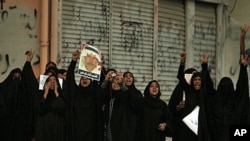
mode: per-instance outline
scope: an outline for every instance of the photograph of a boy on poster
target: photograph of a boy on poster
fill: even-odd
[[[97,48],[93,46],[89,45],[85,43],[84,42],[81,46],[81,52],[79,66],[78,72],[79,74],[91,79],[99,81],[100,79],[101,68],[102,66],[100,65],[101,61],[101,51]]]

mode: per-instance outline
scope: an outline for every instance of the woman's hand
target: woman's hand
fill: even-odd
[[[27,62],[31,62],[31,61],[33,58],[33,54],[34,54],[32,50],[26,52],[26,57],[27,55],[26,60]]]
[[[72,53],[72,59],[73,61],[77,61],[78,57],[79,59],[80,52],[81,51],[77,50],[76,51]]]
[[[184,52],[183,51],[180,55],[181,64],[185,64],[186,60],[186,53]]]
[[[177,104],[176,108],[178,111],[184,108],[185,108],[185,100],[181,101],[180,101],[178,105]]]
[[[59,95],[58,89],[58,85],[56,81],[53,83],[55,83],[54,86],[54,92],[56,97],[60,96]]]
[[[44,99],[46,99],[50,88],[51,84],[52,83],[49,82],[45,83],[44,88],[44,96],[43,94]]]
[[[202,55],[201,60],[201,64],[204,64],[208,62],[208,54],[206,53]]]
[[[166,123],[161,123],[158,125],[158,129],[161,131],[164,131],[167,125]]]

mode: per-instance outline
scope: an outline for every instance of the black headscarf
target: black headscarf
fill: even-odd
[[[132,72],[128,71],[123,74],[123,78],[128,74],[130,74],[131,75],[133,80],[132,84],[128,86],[127,84],[126,87],[128,87],[128,91],[127,92],[132,95],[133,98],[132,99],[135,98],[133,99],[137,99],[137,100],[141,98],[142,98],[142,94],[141,91],[136,88],[135,83],[135,78]]]
[[[13,120],[16,115],[20,97],[22,91],[21,86],[21,77],[15,78],[14,75],[16,73],[20,73],[21,75],[21,69],[17,68],[16,68],[12,70],[5,80],[1,83],[0,84],[0,89],[1,105],[3,109],[1,109],[3,113],[1,113],[0,124],[1,129],[5,129],[3,130],[1,130],[0,137],[3,140],[8,140],[11,136],[11,132],[13,121]]]
[[[58,69],[58,74],[63,74],[68,71],[64,69]]]
[[[7,77],[1,84],[0,82],[0,87],[3,89],[5,89],[10,86],[14,79],[15,80],[18,79],[16,80],[21,80],[21,77],[17,78],[14,78],[14,74],[17,73],[19,73],[21,76],[21,72],[22,72],[20,68],[16,68],[12,70]]]
[[[44,75],[48,75],[49,71],[50,72],[54,75],[56,76],[58,72],[58,69],[55,67],[50,67],[45,71]]]
[[[148,105],[152,107],[156,107],[154,108],[161,107],[162,105],[162,103],[158,101],[162,101],[160,99],[161,94],[160,87],[159,83],[155,80],[151,80],[153,81],[150,81],[144,90],[144,102]],[[150,87],[150,86],[153,82],[157,83],[159,90],[159,91],[156,97],[152,97],[149,91]]]
[[[57,68],[57,67],[56,63],[55,63],[51,61],[49,61],[46,65],[45,69],[47,69],[45,71],[52,67]]]
[[[233,101],[234,101],[234,94],[235,90],[234,89],[234,85],[232,81],[229,77],[223,77],[220,81],[217,88],[217,103],[224,104],[222,105],[229,104]]]
[[[0,84],[0,90],[3,98],[6,105],[5,106],[10,109],[14,110],[16,108],[18,100],[19,93],[21,89],[21,71],[22,72],[20,68],[17,68],[13,69],[5,80],[1,83]],[[15,77],[14,76],[15,73],[19,73],[20,75],[20,77],[17,78]]]
[[[157,94],[156,98],[159,99],[161,95],[160,87],[159,83],[155,80],[151,80],[153,81],[150,81],[144,90],[144,96],[147,98],[152,97],[150,94],[149,90],[150,86],[153,82],[157,83],[159,89],[159,93]]]
[[[201,79],[201,84],[202,82],[202,74],[200,72],[197,72],[193,73],[190,84],[191,84],[191,88],[195,89],[194,88],[194,82],[193,82],[196,77],[200,77]],[[202,87],[202,84],[201,85]]]
[[[131,87],[135,87],[134,83],[135,79],[133,73],[128,71],[124,73],[123,76],[123,78],[126,74],[130,74],[132,76],[133,80],[132,84],[129,86],[125,85],[129,88]]]
[[[88,86],[84,87],[81,85],[81,79],[83,79],[83,77],[81,77],[79,84],[77,88],[77,94],[84,95],[82,96],[86,97],[90,95],[94,92],[94,85],[93,80],[89,79],[90,80],[90,84]]]

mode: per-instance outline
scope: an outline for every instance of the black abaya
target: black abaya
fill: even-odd
[[[215,100],[216,101],[215,108],[215,120],[216,126],[215,130],[217,134],[217,136],[216,141],[228,141],[230,136],[229,131],[230,125],[248,124],[247,123],[247,116],[249,111],[248,106],[249,108],[248,91],[248,78],[246,68],[245,66],[241,64],[240,69],[240,71],[238,79],[236,86],[236,91],[234,91],[234,87],[233,83],[231,79],[227,77],[222,78],[218,86],[216,95]]]
[[[100,113],[101,112],[99,87],[98,86],[95,82],[91,81],[89,86],[85,87],[83,87],[79,84],[80,85],[77,85],[75,79],[74,70],[77,62],[72,60],[69,67],[67,71],[67,82],[68,92],[70,96],[71,101],[70,99],[69,120],[69,124],[70,130],[68,131],[69,133],[68,140],[73,141],[99,141],[101,140],[103,135],[101,131],[102,127],[101,123],[100,122],[101,118]]]

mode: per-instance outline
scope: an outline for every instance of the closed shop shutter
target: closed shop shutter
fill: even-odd
[[[207,3],[198,3],[198,1],[195,5],[195,28],[194,47],[194,67],[198,69],[199,70],[201,70],[201,66],[200,61],[202,54],[207,53],[209,56],[209,61],[208,63],[211,77],[214,81],[215,83],[215,77],[216,71],[215,73],[216,59],[216,5]]]
[[[61,37],[60,45],[61,49],[61,59],[62,67],[67,69],[71,60],[72,54],[76,49],[80,49],[81,42],[88,43],[100,49],[104,57],[104,65],[108,67],[109,49],[109,30],[110,6],[109,1],[102,0],[102,1],[77,0],[63,0],[61,3],[61,14],[60,29],[59,33]]]
[[[95,1],[83,0],[62,0],[60,3],[60,19],[59,23],[60,29],[59,31],[60,37],[59,45],[61,49],[60,53],[62,68],[67,68],[71,60],[71,55],[73,51],[80,48],[80,42],[87,42],[99,48],[104,56],[104,66],[107,68],[113,68],[123,71],[121,72],[130,71],[135,75],[135,84],[139,90],[143,91],[145,87],[150,80],[155,79],[159,81],[161,88],[163,100],[168,101],[170,96],[178,81],[176,77],[180,61],[179,55],[185,48],[185,14],[184,1],[180,0],[159,0],[158,7],[158,17],[154,17],[154,0],[99,0]],[[200,62],[201,52],[209,53],[209,64],[211,71],[211,75],[215,80],[215,56],[216,34],[216,21],[215,6],[211,4],[196,3],[195,8],[195,36],[193,49],[194,53],[193,60],[194,64],[192,66],[200,70]],[[158,30],[155,31],[154,18],[158,18]]]
[[[159,21],[158,36],[159,40],[158,43],[157,60],[158,58],[157,75],[158,79],[161,86],[161,90],[163,95],[162,98],[167,101],[168,101],[170,96],[178,81],[176,76],[177,76],[178,69],[180,61],[180,53],[184,50],[185,46],[185,11],[183,2],[179,0],[178,1],[174,0],[160,0],[159,3]]]
[[[119,69],[123,72],[130,71],[134,74],[135,78],[135,85],[139,90],[143,91],[149,81],[153,79],[153,38],[154,40],[153,33],[154,32],[153,25],[154,5],[153,0],[113,0],[112,7],[112,29],[111,44],[112,44],[111,48],[112,56],[110,62],[113,68]]]

